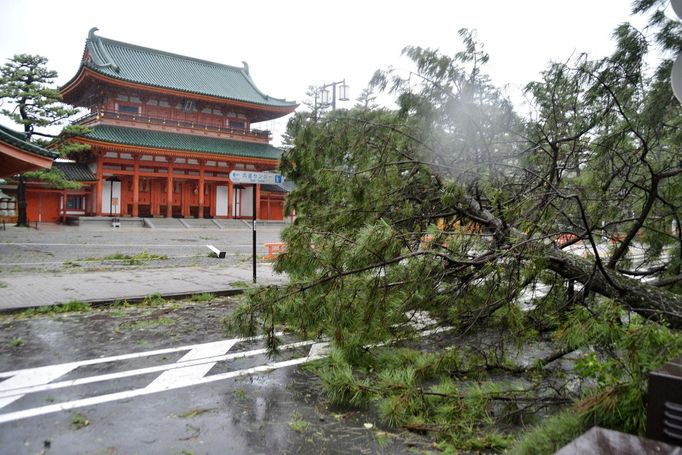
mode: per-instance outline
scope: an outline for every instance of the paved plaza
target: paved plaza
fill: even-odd
[[[41,224],[37,230],[10,226],[0,234],[0,311],[64,303],[75,300],[96,303],[127,299],[134,300],[156,293],[166,296],[188,295],[206,292],[224,295],[252,284],[252,232],[247,223],[227,229],[171,229],[84,227]],[[273,273],[271,263],[259,259],[265,254],[264,243],[279,241],[283,224],[261,224],[258,228],[257,256],[257,279],[259,285],[281,283],[287,278]],[[213,245],[228,254],[224,259],[213,257],[206,245]]]

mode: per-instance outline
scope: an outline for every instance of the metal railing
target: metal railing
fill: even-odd
[[[166,118],[153,117],[130,113],[107,111],[96,111],[73,120],[73,124],[85,125],[101,119],[111,119],[128,121],[138,123],[165,126],[184,128],[200,131],[205,131],[222,133],[266,139],[271,139],[271,132],[267,130],[250,129],[229,127],[198,123]]]

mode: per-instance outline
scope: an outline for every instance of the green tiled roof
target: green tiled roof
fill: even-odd
[[[82,64],[104,75],[121,80],[152,86],[240,101],[273,107],[284,107],[293,109],[298,105],[294,102],[273,98],[264,94],[256,87],[249,74],[248,67],[245,62],[244,67],[235,67],[179,55],[104,38],[93,34],[98,29],[92,28],[89,34]]]
[[[55,158],[59,156],[59,153],[45,149],[27,141],[25,133],[18,132],[0,125],[0,141],[13,145],[27,152],[50,158]]]
[[[95,140],[119,144],[147,147],[159,149],[208,153],[222,155],[278,160],[283,151],[268,144],[245,142],[206,136],[199,136],[116,126],[108,125],[96,125],[85,137]]]
[[[81,182],[92,181],[96,181],[97,179],[96,175],[84,164],[59,161],[55,161],[52,168],[60,170],[66,179]]]

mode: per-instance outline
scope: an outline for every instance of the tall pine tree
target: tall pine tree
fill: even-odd
[[[394,72],[378,72],[374,86],[396,94],[398,111],[360,109],[330,113],[320,119],[300,113],[289,124],[293,147],[282,159],[281,171],[297,184],[286,203],[299,217],[282,235],[289,247],[274,266],[292,277],[289,287],[262,290],[234,315],[231,323],[245,334],[264,329],[276,350],[274,335],[281,324],[306,336],[325,335],[337,349],[320,373],[332,401],[358,404],[377,402],[387,424],[434,432],[459,449],[504,449],[514,436],[501,430],[512,418],[527,418],[550,403],[573,403],[571,410],[548,422],[553,426],[541,434],[551,452],[590,423],[636,433],[643,431],[647,372],[682,352],[682,231],[682,170],[678,150],[682,140],[682,110],[671,92],[667,59],[651,72],[646,70],[647,39],[627,24],[616,29],[617,49],[611,57],[594,61],[582,55],[568,64],[551,64],[540,80],[527,86],[532,113],[521,119],[481,71],[488,58],[471,32],[461,31],[465,50],[452,56],[414,46],[405,50],[417,69],[406,77]],[[458,343],[472,333],[489,341],[489,347],[452,345],[433,355],[373,354],[367,348],[413,331],[415,316],[425,313],[456,330]],[[568,380],[547,389],[546,366],[570,353],[578,358],[571,378],[588,388],[577,393]],[[508,353],[542,341],[555,348],[528,366],[519,364]],[[498,374],[519,375],[531,385],[523,390],[500,390],[494,379]],[[546,290],[528,303],[527,295],[537,288]],[[477,387],[460,379],[474,376]],[[666,26],[656,14],[653,23]]]
[[[88,129],[77,125],[66,126],[57,134],[49,133],[43,129],[61,125],[79,111],[64,105],[59,91],[53,87],[57,72],[46,68],[47,58],[38,55],[20,54],[15,56],[0,68],[0,100],[4,101],[0,113],[22,126],[27,139],[58,150],[63,155],[88,149],[85,145],[71,142],[67,139],[87,133]],[[26,174],[18,175],[18,217],[17,226],[28,226],[25,191]],[[73,187],[78,183],[66,181],[58,171],[42,171],[38,173],[27,174],[35,178],[45,180],[60,188]],[[46,139],[37,140],[36,136]]]

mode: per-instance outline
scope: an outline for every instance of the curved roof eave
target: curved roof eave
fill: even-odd
[[[120,78],[116,78],[96,70],[89,65],[81,64],[79,71],[74,77],[59,88],[60,93],[67,98],[68,93],[76,89],[82,82],[88,71],[95,74],[97,78],[107,81],[118,81],[124,86],[130,86],[142,89],[161,89],[167,92],[178,95],[189,94],[207,100],[221,103],[230,102],[229,104],[235,105],[251,109],[279,114],[268,119],[275,119],[287,115],[295,111],[299,104],[295,103],[285,106],[275,106],[250,102],[237,99],[204,94],[199,92],[186,91],[167,87],[144,84],[139,83]]]
[[[216,156],[232,156],[236,158],[242,158],[269,161],[276,161],[280,158],[282,150],[267,144],[244,142],[227,139],[203,136],[198,136],[169,132],[141,129],[110,125],[97,125],[86,135],[79,138],[80,141],[88,143],[111,144],[146,149],[173,151],[180,153],[195,153]]]
[[[276,112],[285,115],[294,111],[299,105],[295,102],[268,96],[258,89],[251,77],[247,63],[242,67],[231,66],[113,40],[95,35],[96,28],[92,28],[88,34],[79,71],[74,77],[61,87],[60,91],[65,94],[74,89],[82,82],[84,73],[88,70],[106,80],[120,82],[146,88],[169,90],[175,93],[209,98],[221,102],[230,101],[236,103],[242,103],[256,110]]]

